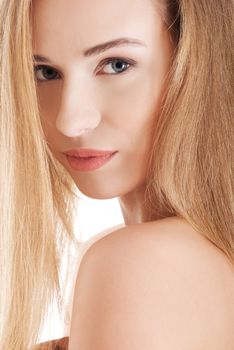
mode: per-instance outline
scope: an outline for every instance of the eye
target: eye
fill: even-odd
[[[98,65],[97,69],[101,67],[101,68],[110,66],[110,68],[105,71],[104,69],[102,74],[102,70],[101,71],[101,75],[103,74],[110,75],[117,75],[122,74],[126,71],[133,67],[137,64],[134,60],[130,59],[114,58],[109,58],[104,60]],[[59,76],[58,72],[51,67],[50,66],[42,65],[35,65],[34,68],[35,75],[38,82],[46,82],[56,80],[61,78],[57,77]],[[114,70],[114,73],[110,73],[113,72]],[[98,72],[100,72],[99,69]]]
[[[126,60],[121,58],[109,58],[101,62],[102,63],[98,66],[105,67],[111,66],[109,67],[111,68],[104,70],[104,74],[113,75],[118,75],[123,73],[136,65],[136,62],[133,60],[129,60],[131,59]],[[113,72],[114,70],[114,73],[111,73],[111,71]],[[103,74],[102,72],[101,74]]]
[[[56,80],[59,78],[55,78],[57,75],[58,74],[52,67],[43,65],[36,65],[38,66],[34,66],[34,70],[37,81],[42,82],[52,80]],[[45,79],[42,78],[44,77]]]

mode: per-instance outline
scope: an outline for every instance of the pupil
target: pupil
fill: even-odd
[[[53,76],[53,69],[49,68],[48,68],[46,69],[45,70],[45,75],[49,77],[50,79],[52,74],[52,78]]]
[[[122,70],[123,68],[124,63],[119,60],[117,62],[116,60],[115,66],[117,70]]]

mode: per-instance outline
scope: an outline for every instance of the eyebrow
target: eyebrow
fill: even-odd
[[[85,56],[83,57],[89,57],[95,55],[97,55],[109,49],[116,47],[124,46],[128,45],[135,46],[135,45],[140,46],[147,46],[144,42],[138,39],[134,38],[119,38],[114,40],[100,44],[99,44],[84,51],[83,55]],[[39,55],[33,55],[34,60],[38,61],[39,62],[47,62],[52,63],[49,58]]]

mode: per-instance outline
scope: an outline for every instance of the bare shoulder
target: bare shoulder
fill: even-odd
[[[124,227],[109,234],[94,243],[87,251],[82,259],[76,282],[71,327],[69,350],[75,350],[79,338],[80,349],[93,348],[98,349],[132,349],[137,350],[142,348],[164,350],[194,350],[233,350],[234,338],[233,330],[234,320],[234,269],[225,256],[220,250],[193,229],[183,220],[176,218],[170,218],[151,223]]]

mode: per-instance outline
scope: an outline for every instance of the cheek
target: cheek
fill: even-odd
[[[60,106],[62,94],[62,88],[59,83],[41,83],[38,87],[38,97],[41,114],[42,118],[48,120],[49,116],[50,118],[51,119],[55,119],[57,114],[58,114]]]
[[[156,117],[161,104],[161,100],[163,89],[163,77],[158,74],[154,71],[152,73],[152,67],[147,69],[145,69],[131,78],[125,77],[117,78],[122,80],[110,86],[110,87],[106,94],[105,101],[108,101],[108,104],[104,105],[106,118],[109,118],[114,126],[118,128],[130,130],[134,129],[135,131],[140,130],[142,131],[147,129],[152,126],[152,122]]]
[[[56,121],[56,117],[59,111],[61,99],[61,88],[58,87],[60,86],[51,86],[53,85],[49,86],[51,84],[46,85],[47,83],[44,86],[43,83],[38,87],[37,93],[38,95],[38,100],[40,111],[41,121],[42,127],[46,136],[46,137],[51,139],[54,132],[55,132],[54,127]]]

